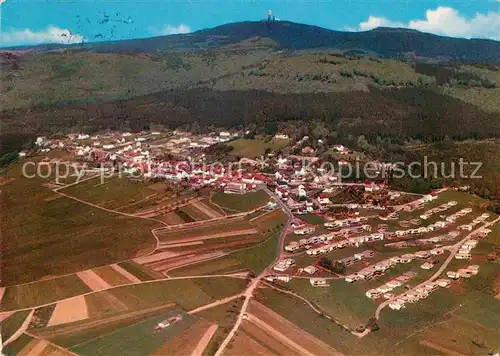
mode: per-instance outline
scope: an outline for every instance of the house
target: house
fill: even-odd
[[[451,278],[452,279],[458,280],[460,278],[460,274],[459,276],[458,272],[451,271],[447,271],[446,273],[447,277]]]
[[[442,248],[435,248],[430,251],[430,253],[433,255],[440,255],[444,253],[444,249]]]
[[[416,258],[425,259],[429,258],[430,256],[430,255],[429,251],[419,251],[414,254]]]
[[[403,285],[404,282],[394,279],[386,283],[386,285],[393,289],[398,287],[402,285]]]
[[[434,266],[434,264],[430,262],[427,262],[425,263],[420,266],[422,269],[429,270],[433,268]]]
[[[455,255],[455,259],[470,260],[472,259],[470,258],[472,258],[470,253],[458,253]]]
[[[328,196],[324,195],[320,195],[318,198],[318,203],[321,205],[327,205],[331,204],[331,202]]]
[[[292,259],[288,258],[280,261],[272,268],[277,271],[282,272],[286,271],[289,267],[295,264],[295,261]]]
[[[467,270],[471,272],[472,275],[477,275],[479,272],[480,266],[478,265],[469,265],[467,268]]]
[[[377,292],[386,293],[391,291],[395,288],[393,287],[392,287],[386,284],[383,285],[377,288],[376,289]]]
[[[353,257],[347,257],[337,261],[339,262],[343,264],[345,265],[343,266],[349,266],[355,263],[356,261],[357,260]]]
[[[451,285],[451,281],[448,279],[447,279],[441,278],[443,279],[438,279],[436,282],[438,286],[445,288],[449,287]]]
[[[359,280],[361,278],[356,274],[351,274],[353,275],[349,275],[345,277],[345,281],[349,283],[351,283]]]
[[[235,194],[242,194],[246,193],[246,184],[242,183],[234,182],[229,182],[224,189],[225,194],[226,193]]]
[[[398,300],[392,301],[389,304],[389,308],[391,308],[393,310],[402,310],[400,309],[404,308],[405,303],[404,300],[400,299],[396,299]]]
[[[322,278],[310,278],[310,284],[313,286],[317,287],[321,287],[328,286],[326,279]]]
[[[373,299],[377,299],[381,297],[383,293],[380,292],[374,289],[370,289],[372,290],[368,290],[365,294],[368,298]]]
[[[292,252],[294,252],[300,249],[300,245],[299,244],[295,242],[291,242],[289,245],[285,246],[285,251]]]
[[[470,239],[472,240],[465,241],[462,246],[463,247],[467,247],[469,250],[475,247],[478,243],[478,241],[476,240]]]
[[[416,257],[412,254],[405,254],[400,257],[400,262],[403,263],[409,263]]]
[[[295,230],[294,233],[298,235],[307,235],[313,233],[315,230],[315,228],[311,226],[312,227],[306,227]]]
[[[312,275],[312,274],[316,273],[318,269],[314,266],[311,265],[306,267],[302,270],[305,272]]]
[[[375,233],[370,235],[369,234],[367,241],[380,241],[384,240],[384,234],[382,233]]]
[[[458,272],[457,272],[460,277],[465,278],[470,278],[473,274],[470,270],[466,269],[459,269]]]
[[[370,258],[374,256],[374,251],[370,250],[365,250],[365,251],[358,253],[354,254],[354,258],[358,260],[362,260],[366,258]]]

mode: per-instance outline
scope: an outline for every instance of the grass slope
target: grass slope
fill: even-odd
[[[132,258],[140,251],[150,250],[155,244],[150,230],[158,224],[148,221],[116,215],[64,197],[52,199],[58,195],[42,185],[43,181],[39,179],[28,179],[20,177],[20,165],[15,165],[7,172],[7,176],[17,178],[12,182],[3,186],[0,194],[1,224],[3,233],[2,256],[2,285],[8,285],[33,281],[44,277],[68,273]]]

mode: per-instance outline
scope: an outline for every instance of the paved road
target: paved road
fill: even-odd
[[[429,282],[433,281],[439,277],[453,259],[459,250],[461,245],[465,242],[470,239],[480,230],[488,227],[500,220],[500,217],[493,221],[486,224],[480,227],[473,231],[461,240],[455,244],[451,246],[450,255],[440,267],[430,278],[408,291],[408,292],[413,291],[418,288]],[[395,298],[392,298],[380,304],[377,309],[374,317],[378,320],[380,316],[380,313],[384,307],[385,307]]]
[[[259,187],[269,195],[275,199],[275,200],[285,213],[287,215],[287,219],[277,243],[278,253],[274,260],[263,272],[253,279],[243,294],[245,299],[235,324],[215,354],[215,356],[220,356],[233,338],[241,324],[247,311],[250,300],[253,296],[253,293],[264,277],[264,276],[268,274],[271,267],[281,259],[284,253],[283,250],[285,238],[290,227],[293,218],[293,214],[286,204],[282,201],[264,185]]]

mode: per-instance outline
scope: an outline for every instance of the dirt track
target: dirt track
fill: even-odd
[[[74,298],[57,303],[56,306],[48,323],[47,326],[51,326],[63,324],[88,318],[88,313],[86,301],[84,296],[81,296]]]
[[[212,338],[216,331],[217,331],[218,325],[214,324],[212,324],[205,332],[201,339],[198,342],[195,348],[191,354],[193,356],[201,356]]]
[[[11,315],[15,313],[13,312],[4,312],[0,313],[0,322],[1,322],[5,320],[11,316]]]
[[[460,353],[441,346],[435,344],[427,341],[421,341],[420,344],[429,348],[433,350],[437,351],[446,355],[455,356],[465,356],[465,355]]]
[[[140,257],[133,260],[140,264],[144,264],[151,263],[171,258],[178,256],[178,254],[173,252],[168,251],[164,251],[164,252],[157,253],[152,255]]]

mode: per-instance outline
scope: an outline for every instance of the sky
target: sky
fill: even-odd
[[[0,0],[0,47],[46,43],[71,43],[140,38],[181,33],[187,33],[228,23],[243,21],[257,21],[267,17],[267,13],[270,8],[276,19],[311,24],[334,30],[355,31],[366,31],[380,26],[393,27],[405,27],[446,36],[470,38],[486,38],[500,40],[500,0],[277,0],[271,1],[243,0]]]

